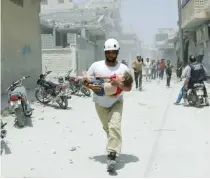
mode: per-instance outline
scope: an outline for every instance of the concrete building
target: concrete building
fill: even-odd
[[[12,0],[0,0],[1,6],[1,94],[4,93],[8,86],[13,82],[17,80],[23,76],[31,76],[30,80],[25,80],[24,83],[27,88],[31,88],[35,87],[37,79],[42,69],[41,51],[40,20],[39,22],[40,5],[39,1],[31,0],[22,1]]]
[[[104,59],[104,54],[103,49],[104,41],[109,37],[111,33],[116,33],[120,29],[119,20],[120,22],[119,0],[114,3],[111,1],[107,3],[101,0],[87,1],[87,3],[82,3],[76,4],[69,1],[61,1],[51,0],[53,1],[42,0],[41,2],[42,6],[41,7],[42,11],[40,15],[41,23],[42,34],[43,64],[43,69],[46,64],[50,69],[56,73],[64,73],[71,68],[75,69],[74,75],[81,74],[83,70],[88,68],[93,62],[99,60]],[[70,48],[66,48],[69,43]],[[62,62],[63,67],[60,65]]]
[[[210,0],[188,0],[183,4],[182,9],[182,29],[184,30],[185,50],[184,48],[185,55],[184,59],[186,62],[189,56],[190,55],[195,55],[201,61],[202,61],[209,70],[210,72]]]
[[[174,47],[174,43],[173,40],[176,35],[176,30],[171,28],[160,28],[162,29],[158,29],[158,33],[155,36],[155,46],[157,49],[161,54],[161,58],[164,58],[165,60],[169,60],[173,63],[177,62],[176,51]]]

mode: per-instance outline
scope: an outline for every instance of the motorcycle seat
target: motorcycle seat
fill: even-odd
[[[195,87],[204,87],[204,84],[198,83],[196,83],[192,86]]]
[[[60,84],[53,83],[55,82],[47,81],[46,83],[51,86],[54,87],[58,86]]]

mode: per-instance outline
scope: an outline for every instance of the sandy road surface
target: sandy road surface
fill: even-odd
[[[165,81],[158,82],[153,80],[153,83],[144,83],[144,91],[140,92],[135,90],[125,95],[125,101],[123,119],[123,143],[122,154],[119,160],[116,177],[210,177],[210,108],[206,107],[199,109],[190,107],[178,106],[173,105],[179,90],[181,84],[173,83],[171,88],[165,88]],[[33,105],[35,109],[32,121],[32,125],[21,129],[17,129],[13,127],[13,120],[11,116],[3,119],[8,121],[8,134],[7,139],[11,154],[3,154],[1,158],[1,176],[6,177],[107,177],[111,176],[106,172],[106,155],[105,148],[106,140],[105,135],[97,116],[91,98],[82,98],[73,96],[73,99],[69,100],[69,105],[71,108],[67,110],[57,109],[51,106],[43,106],[35,102]]]

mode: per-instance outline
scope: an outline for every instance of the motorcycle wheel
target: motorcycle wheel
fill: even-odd
[[[35,96],[37,100],[41,103],[46,104],[48,104],[51,100],[46,98],[43,96],[43,92],[41,90],[37,90],[36,92],[35,90]],[[46,100],[45,101],[45,99],[46,99]]]
[[[59,103],[60,107],[64,108],[62,109],[67,109],[68,107],[68,97],[67,96],[63,96],[62,95],[61,100],[63,102]]]
[[[26,117],[30,117],[32,114],[32,110],[28,111],[26,110],[27,108],[26,103],[23,103],[23,107],[22,105],[24,114]]]
[[[78,88],[77,90],[76,86],[72,85],[71,84],[69,88],[71,92],[71,94],[74,94],[78,92]]]
[[[25,116],[22,115],[22,108],[20,107],[16,109],[15,108],[15,113],[16,117],[15,122],[19,127],[24,127],[25,125],[25,120],[26,120]]]
[[[86,96],[90,97],[91,93],[89,89],[83,86],[84,87],[80,87],[82,88],[80,89],[82,93]]]

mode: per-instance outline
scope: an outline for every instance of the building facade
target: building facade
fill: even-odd
[[[4,93],[8,86],[13,82],[24,76],[31,76],[30,80],[25,80],[24,84],[28,88],[32,88],[36,86],[36,81],[40,74],[42,70],[41,47],[41,37],[39,16],[40,10],[40,4],[38,1],[30,0],[23,1],[21,0],[1,0],[1,63],[1,94]]]
[[[76,4],[66,0],[62,1],[56,0],[41,0],[41,7],[42,11],[40,16],[42,31],[43,67],[50,66],[55,73],[61,73],[62,70],[55,66],[55,63],[60,63],[60,60],[64,62],[65,66],[75,69],[75,75],[81,74],[83,70],[87,69],[93,62],[104,59],[104,53],[103,49],[105,40],[109,38],[116,38],[121,43],[121,50],[120,57],[124,58],[127,62],[137,54],[132,50],[135,54],[131,54],[130,49],[134,49],[134,46],[138,46],[137,39],[135,34],[126,34],[122,32],[122,28],[120,24],[121,19],[120,14],[120,0],[107,2],[100,0],[85,1],[85,3],[78,3]],[[55,51],[60,54],[56,56],[53,49],[59,49]],[[48,58],[50,53],[52,51],[52,58]],[[63,74],[67,69],[63,68]],[[46,52],[49,55],[45,55]],[[67,50],[69,51],[67,55]]]
[[[177,62],[176,52],[173,40],[177,33],[178,32],[174,29],[170,28],[160,28],[156,34],[155,37],[155,46],[159,52],[160,56],[166,60],[170,60],[173,64]]]
[[[187,0],[182,6],[182,28],[184,32],[184,47],[185,56],[184,54],[185,61],[187,61],[189,56],[189,55],[193,55],[197,56],[198,60],[203,62],[205,65],[209,70],[210,72],[210,0]]]

